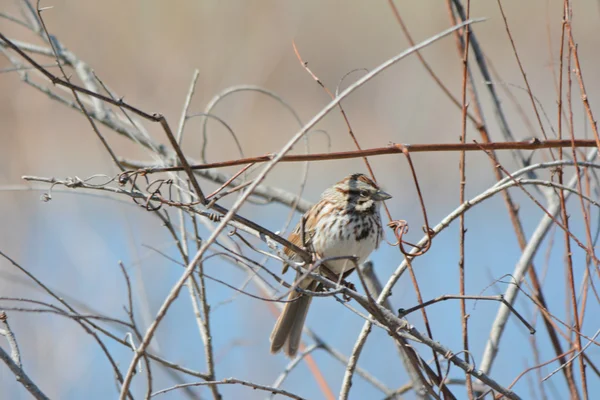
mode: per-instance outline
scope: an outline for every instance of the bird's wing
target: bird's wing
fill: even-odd
[[[312,240],[316,232],[315,228],[319,209],[317,204],[303,215],[302,219],[290,234],[287,239],[293,244],[302,248],[307,248],[307,250],[312,251]],[[301,259],[291,249],[286,247],[283,252],[291,259]],[[286,272],[289,266],[288,264],[284,264],[282,271],[282,274]],[[304,232],[304,240],[301,238]]]

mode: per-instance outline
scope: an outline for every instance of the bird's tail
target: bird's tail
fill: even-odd
[[[302,331],[309,307],[312,300],[312,296],[292,291],[288,297],[288,301],[285,305],[282,312],[277,321],[270,336],[271,345],[270,349],[271,353],[277,353],[283,346],[285,355],[291,357],[295,357],[300,343]],[[316,282],[312,281],[306,289],[309,290],[314,290],[313,286],[316,286]]]

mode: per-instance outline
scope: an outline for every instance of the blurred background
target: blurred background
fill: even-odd
[[[235,85],[256,85],[277,93],[290,104],[305,123],[328,103],[329,97],[300,64],[292,48],[293,41],[310,68],[329,89],[344,88],[365,73],[358,70],[339,82],[348,72],[361,68],[372,69],[410,46],[386,2],[338,1],[100,1],[55,0],[42,2],[47,29],[96,72],[103,82],[129,103],[149,113],[162,112],[176,128],[195,68],[200,73],[190,113],[202,112],[212,97]],[[177,258],[176,246],[159,220],[127,199],[57,188],[50,203],[39,200],[48,186],[25,184],[22,175],[64,178],[119,173],[84,116],[52,100],[23,83],[5,56],[0,59],[0,249],[84,312],[125,318],[126,288],[117,262],[121,259],[132,277],[138,323],[145,330],[183,270],[153,249]],[[461,111],[442,92],[413,55],[384,72],[342,102],[358,141],[364,148],[385,146],[389,143],[457,143],[461,132]],[[24,369],[51,398],[115,398],[114,374],[93,339],[71,320],[48,314],[9,312],[9,320],[19,343]],[[208,282],[217,378],[234,377],[270,386],[288,362],[282,354],[270,356],[268,337],[275,319],[266,303],[240,295],[217,283]],[[503,1],[508,23],[533,92],[549,119],[542,122],[551,137],[550,124],[556,128],[556,87],[563,1],[534,0],[526,2]],[[512,271],[521,254],[500,195],[467,213],[466,293],[501,294],[507,285],[493,281]],[[472,2],[471,16],[488,18],[472,28],[498,77],[497,89],[516,140],[542,137],[526,91],[521,75],[496,2]],[[212,111],[232,126],[246,156],[277,152],[300,127],[289,111],[270,98],[254,91],[230,94]],[[413,158],[431,222],[433,226],[459,205],[459,153],[414,154]],[[204,372],[204,352],[187,295],[179,297],[157,332],[152,348],[173,362]],[[413,264],[425,299],[458,292],[458,223],[437,236],[430,251]],[[407,240],[415,242],[420,238],[423,219],[406,160],[398,154],[370,159],[379,182],[395,197],[387,203],[394,218],[407,220],[411,227]],[[599,2],[576,2],[572,27],[593,112],[599,113],[598,49],[600,45]],[[314,301],[307,325],[345,355],[349,355],[364,321],[328,297]],[[542,272],[550,310],[559,318],[566,318],[563,232],[552,230],[534,262]],[[505,386],[535,363],[528,330],[511,317],[491,376]],[[381,329],[373,330],[358,364],[394,390],[409,381],[390,339]],[[416,43],[451,26],[445,1],[395,2]],[[462,84],[462,65],[453,36],[447,36],[421,52],[450,91],[460,99]],[[361,159],[312,163],[303,197],[314,203],[324,189],[352,172],[367,172]],[[451,301],[428,308],[434,338],[458,352],[462,347],[459,302]],[[343,116],[335,110],[316,126],[323,132],[310,134],[310,152],[354,150]],[[468,303],[471,353],[479,363],[498,304]],[[49,300],[45,294],[5,259],[0,259],[0,296]],[[467,198],[471,198],[495,183],[487,155],[471,152],[467,157]],[[207,161],[219,161],[241,157],[233,139],[219,123],[208,121]],[[290,211],[282,205],[246,205],[240,213],[275,231],[282,229]],[[307,398],[323,398],[323,393],[303,362],[289,377],[282,387]],[[397,248],[385,244],[372,256],[378,277],[385,282],[403,259]],[[297,193],[302,164],[278,165],[265,183]],[[153,162],[148,153],[127,139],[101,127],[114,152],[127,159]],[[319,351],[312,354],[334,393],[338,393],[346,366]],[[503,140],[483,79],[477,71],[474,78],[492,140]],[[513,189],[528,238],[544,213],[517,189]],[[238,287],[247,277],[242,272],[215,258],[205,264],[206,272]],[[403,276],[390,298],[394,307],[408,308],[418,303],[409,276]],[[0,390],[3,398],[25,399],[30,397],[4,365],[0,369]],[[202,141],[200,118],[187,124],[184,146],[187,155],[200,160]],[[1,17],[0,31],[10,38],[45,45],[36,35]],[[574,126],[577,137],[591,137],[575,84],[573,94]],[[355,375],[350,399],[378,399],[385,395]],[[525,398],[541,398],[534,371],[529,373],[513,388]],[[224,398],[264,398],[266,393],[235,385],[221,387]],[[569,396],[564,379],[559,373],[544,384],[549,398],[560,399]],[[555,358],[544,327],[538,322],[537,349],[540,362]],[[598,328],[598,302],[591,301],[582,331],[591,337]],[[572,231],[578,238],[585,238],[580,205],[571,200]],[[132,357],[131,351],[107,340],[108,347],[125,371]],[[156,367],[153,386],[157,390],[180,382]],[[585,252],[574,246],[576,285],[580,285],[585,267]],[[17,1],[0,0],[1,13],[20,16]],[[521,296],[515,307],[532,321],[533,303]],[[144,123],[155,141],[168,144],[158,124]],[[588,373],[589,393],[600,392],[599,376]],[[515,170],[511,155],[503,152],[499,159],[508,170]],[[145,378],[134,377],[135,393],[143,394]],[[199,398],[211,398],[208,387],[192,389]],[[600,349],[592,345],[587,351],[590,359],[600,360]],[[422,330],[423,322],[416,313],[408,319]],[[471,124],[467,140],[481,139]],[[533,155],[534,161],[549,160],[548,152]],[[557,366],[555,362],[541,370],[543,377]],[[184,394],[174,391],[161,398],[178,398]],[[266,266],[279,273],[280,265],[271,261]],[[24,305],[6,300],[0,308]],[[456,367],[449,376],[465,377]],[[466,396],[465,388],[456,388],[457,396]],[[108,325],[123,337],[127,331]],[[201,180],[207,189],[218,186]],[[300,143],[293,152],[305,151]],[[431,360],[431,351],[421,355]]]

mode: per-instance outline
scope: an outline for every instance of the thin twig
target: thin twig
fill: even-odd
[[[462,102],[462,114],[461,135],[460,140],[461,144],[466,144],[467,124],[467,112],[468,106],[467,101],[468,63],[471,31],[468,25],[463,30],[464,41],[462,60],[463,65]],[[466,233],[465,222],[465,214],[462,214],[459,220],[459,259],[458,263],[459,271],[459,289],[461,297],[465,295],[465,237]],[[465,361],[469,362],[469,354],[468,317],[466,313],[466,304],[465,299],[461,299],[460,304],[461,319],[462,337]],[[461,151],[459,161],[459,200],[461,204],[465,202],[466,170],[466,153]],[[465,375],[468,399],[474,399],[472,378],[467,374]],[[466,18],[470,18],[470,0],[467,0],[466,13]]]
[[[578,139],[573,142],[569,140],[544,140],[532,139],[532,140],[512,142],[493,142],[476,144],[472,143],[464,143],[402,144],[411,153],[420,153],[466,151],[497,150],[535,150],[553,148],[565,148],[573,146],[585,148],[596,147],[596,141],[589,139]],[[371,156],[397,154],[402,153],[403,149],[395,145],[361,150],[339,152],[304,154],[287,155],[281,158],[278,162],[325,161],[359,158]],[[191,165],[190,168],[195,171],[256,163],[266,163],[273,160],[274,154],[244,158],[219,162]],[[181,171],[182,167],[149,167],[140,171],[148,174],[160,172]]]
[[[285,390],[263,385],[260,385],[255,383],[234,378],[230,378],[219,381],[199,382],[176,385],[172,387],[168,388],[152,393],[151,397],[166,393],[171,391],[187,387],[199,386],[212,385],[233,384],[237,384],[250,387],[256,390],[261,390],[282,395],[293,399],[302,400],[306,399],[290,392]]]
[[[562,369],[565,368],[577,358],[593,343],[593,341],[589,341],[586,345],[571,358],[565,363],[553,371],[545,377],[544,377],[542,381],[545,381]],[[592,338],[592,339],[596,339],[600,333],[600,330],[597,330],[595,334]]]

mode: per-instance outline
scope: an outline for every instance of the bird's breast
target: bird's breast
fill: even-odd
[[[380,217],[377,212],[368,215],[353,214],[341,212],[335,213],[330,212],[328,218],[320,218],[313,239],[313,250],[322,258],[345,256],[357,256],[359,264],[365,261],[370,254],[378,245],[382,237]],[[338,275],[355,268],[354,262],[350,260],[334,260],[326,263],[329,268]]]

